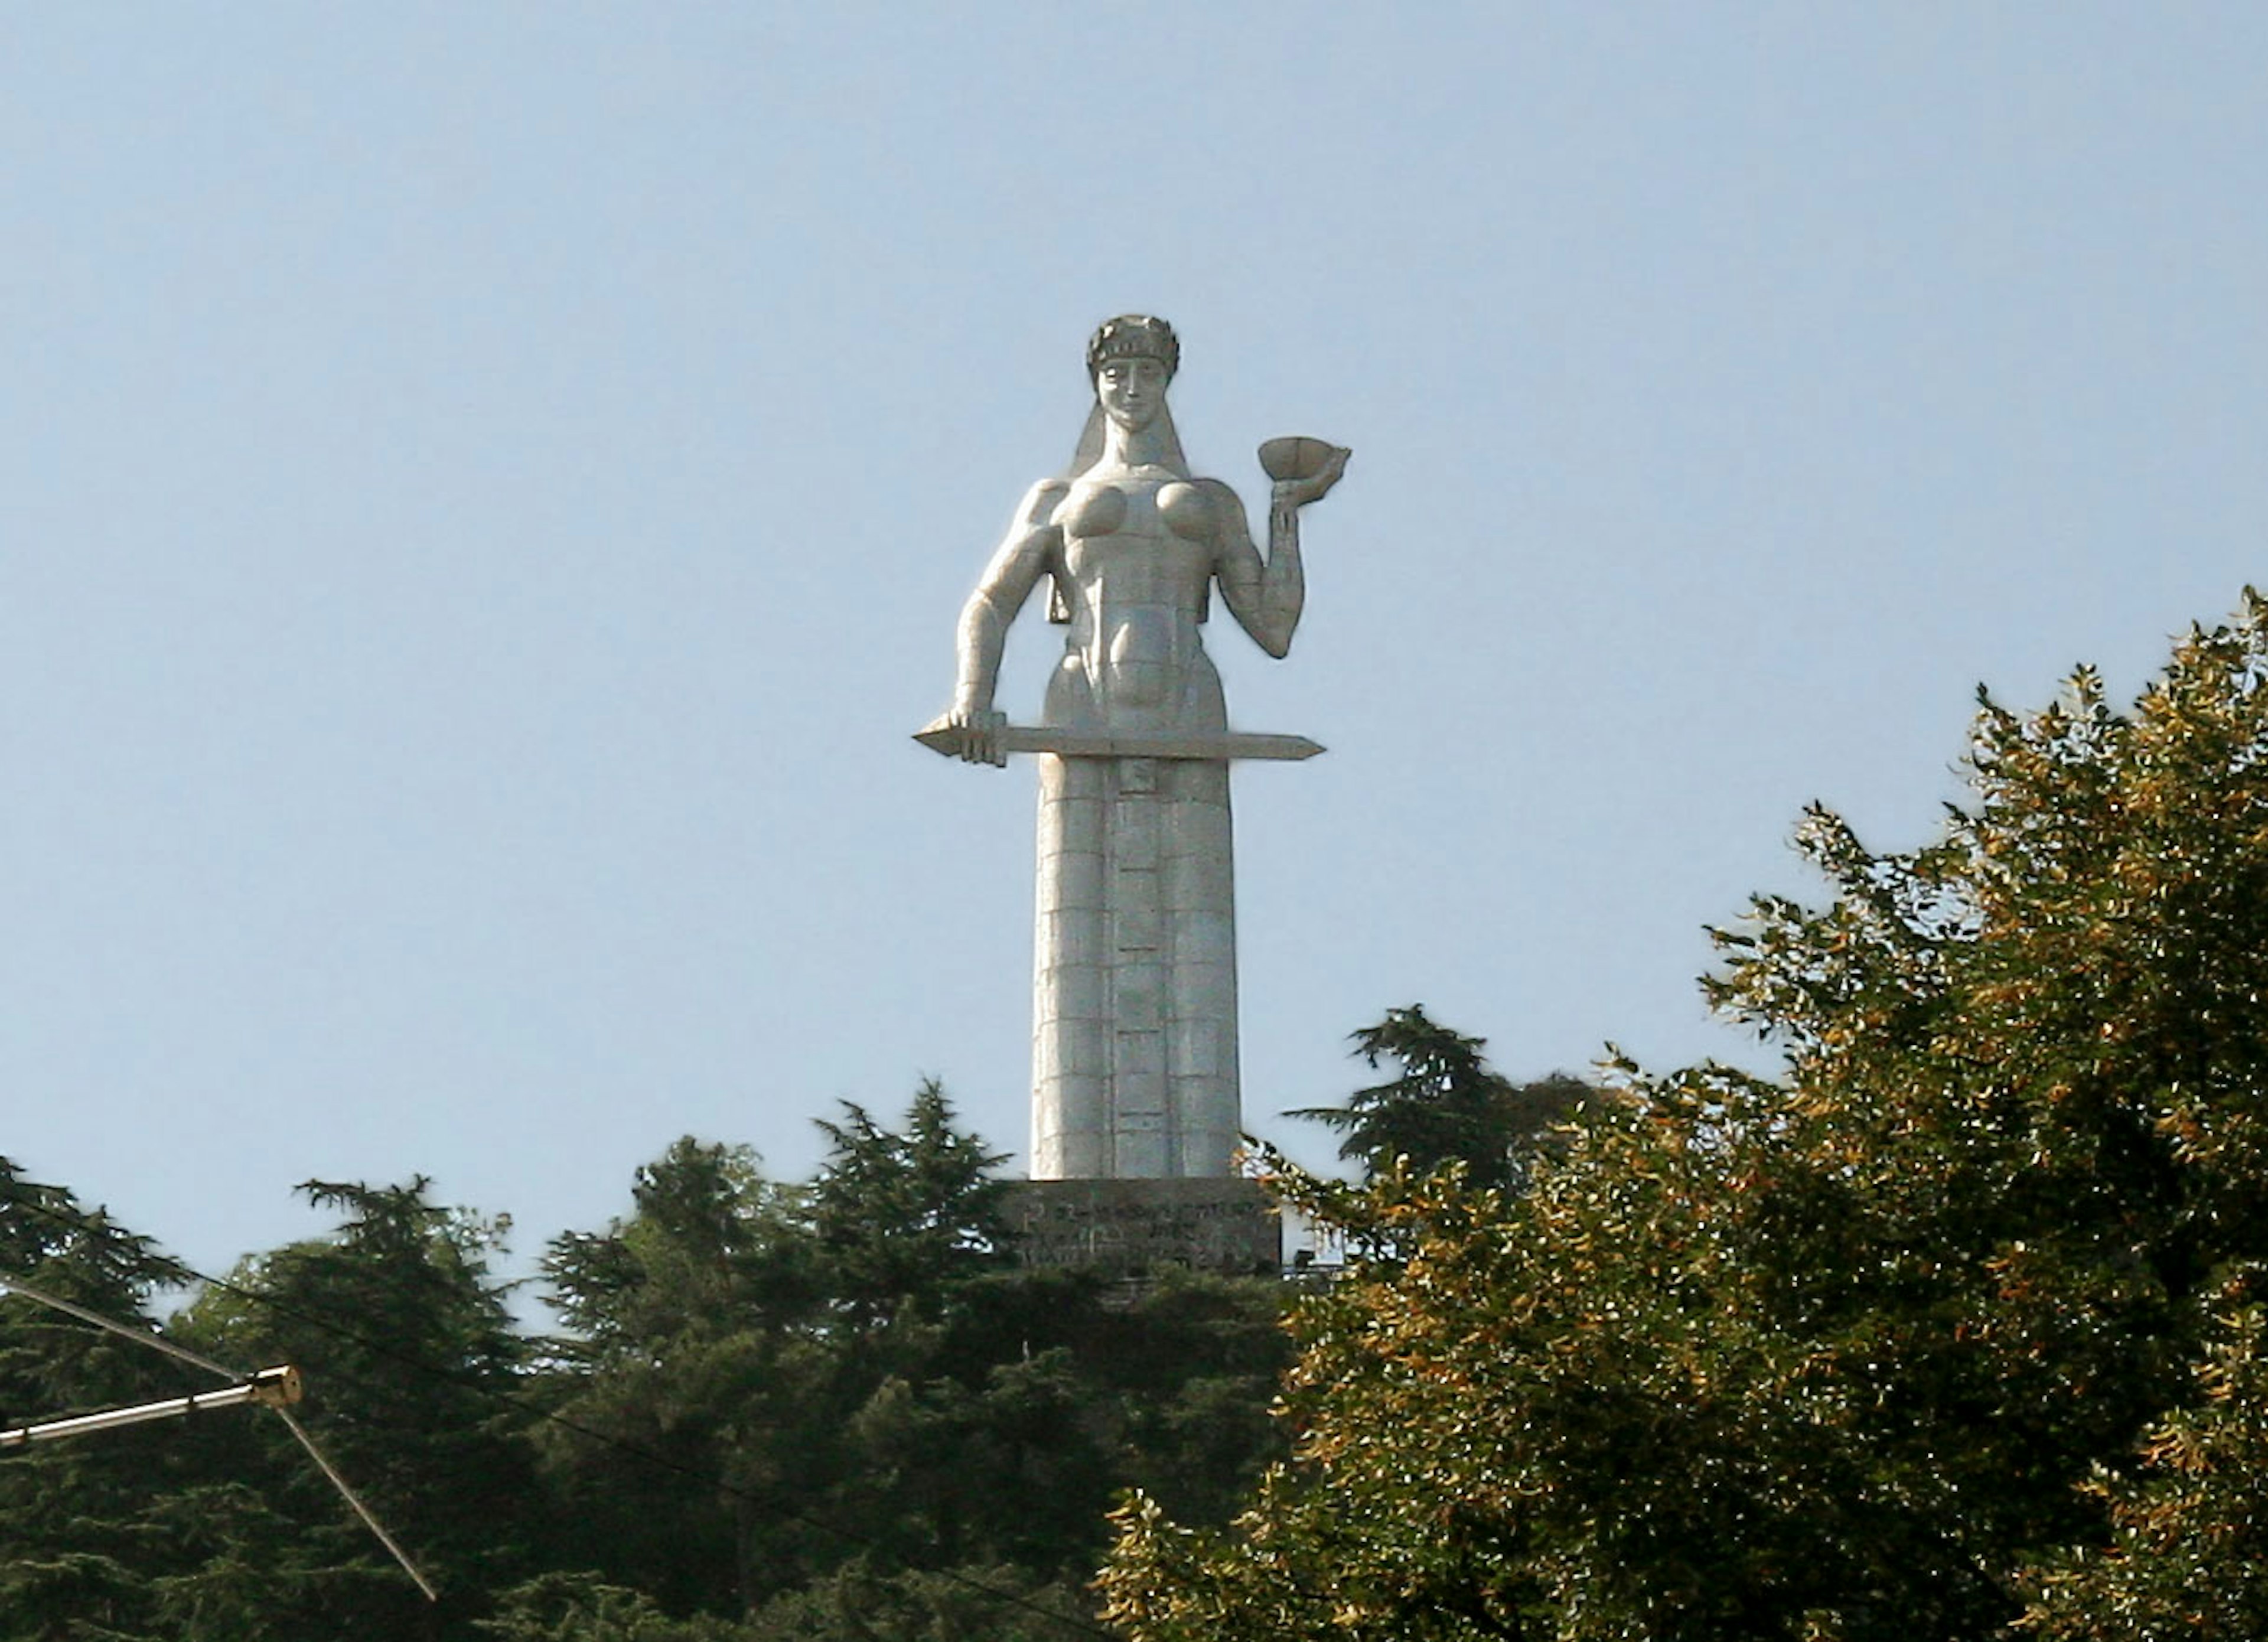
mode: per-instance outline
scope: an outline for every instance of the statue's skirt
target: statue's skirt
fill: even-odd
[[[1187,759],[1041,755],[1035,976],[1033,1179],[1150,1178],[1226,1175],[1241,1135],[1229,764]]]

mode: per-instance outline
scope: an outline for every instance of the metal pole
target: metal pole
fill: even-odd
[[[220,1390],[83,1415],[53,1419],[0,1432],[0,1451],[39,1442],[60,1440],[107,1429],[247,1403],[281,1409],[301,1399],[304,1386],[298,1370],[288,1365],[256,1372],[246,1381]]]

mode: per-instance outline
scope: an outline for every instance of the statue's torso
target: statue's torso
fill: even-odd
[[[1075,482],[1052,517],[1062,538],[1062,567],[1071,630],[1047,695],[1049,722],[1185,730],[1219,729],[1226,725],[1219,681],[1199,642],[1199,628],[1218,546],[1217,504],[1204,488],[1160,468],[1093,469]]]

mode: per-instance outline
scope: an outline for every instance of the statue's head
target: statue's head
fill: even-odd
[[[1098,379],[1105,362],[1113,359],[1151,359],[1160,363],[1168,379],[1177,372],[1180,347],[1173,328],[1166,320],[1150,315],[1129,314],[1108,320],[1095,331],[1087,349],[1087,366],[1091,381]]]
[[[1128,315],[1111,320],[1100,328],[1089,345],[1089,370],[1099,409],[1112,422],[1131,434],[1150,428],[1163,412],[1167,388],[1178,362],[1178,343],[1169,325],[1161,320],[1144,315]]]

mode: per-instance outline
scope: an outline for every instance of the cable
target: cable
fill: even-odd
[[[15,1278],[0,1274],[0,1287],[72,1316],[119,1336],[148,1346],[234,1383],[247,1378],[212,1359],[181,1346],[157,1331],[136,1329],[84,1307],[36,1289]]]
[[[431,1602],[439,1602],[439,1594],[319,1447],[297,1418],[287,1410],[279,1407],[274,1410],[288,1429],[354,1511],[392,1554]]]
[[[276,1315],[353,1344],[426,1378],[452,1384],[641,1462],[766,1508],[795,1523],[860,1549],[873,1549],[877,1543],[854,1531],[827,1521],[779,1498],[725,1480],[534,1403],[530,1398],[489,1385],[474,1375],[433,1365],[350,1327],[226,1279],[208,1276],[172,1255],[151,1254],[147,1261],[180,1282],[208,1286],[260,1305]],[[933,1571],[939,1578],[996,1602],[1018,1609],[1082,1635],[1121,1642],[1118,1633],[1082,1619],[1049,1610],[1027,1596],[998,1588],[953,1569]],[[15,1182],[0,1182],[8,1189],[4,1206],[18,1208],[85,1233],[94,1227],[88,1219],[24,1198]],[[236,1375],[167,1341],[161,1348],[232,1379]],[[147,1343],[150,1337],[105,1319],[74,1312],[107,1329]],[[360,1513],[364,1508],[327,1463],[323,1469]],[[394,1543],[366,1513],[364,1518],[391,1550]],[[312,1442],[287,1416],[296,1436],[313,1452]],[[411,1575],[431,1595],[431,1588],[412,1567]],[[21,1289],[11,1278],[0,1277],[0,1285]]]

